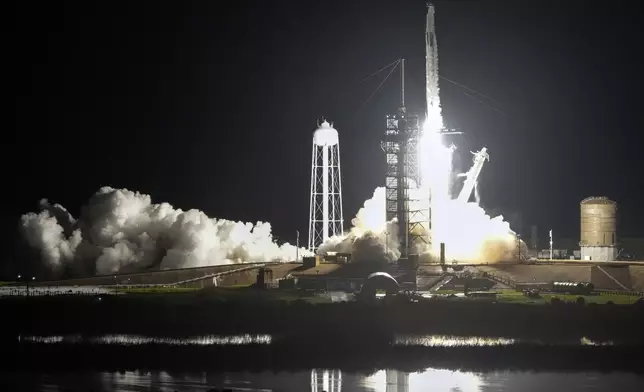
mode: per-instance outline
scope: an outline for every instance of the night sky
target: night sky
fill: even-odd
[[[296,229],[306,242],[310,184],[311,136],[321,116],[333,121],[340,134],[345,221],[346,225],[377,186],[384,185],[384,157],[380,147],[386,113],[396,110],[399,100],[397,73],[360,109],[386,74],[361,82],[363,78],[400,57],[407,58],[407,103],[411,111],[424,108],[424,1],[352,1],[138,2],[18,3],[15,48],[16,75],[5,73],[6,83],[16,84],[16,131],[3,144],[5,211],[2,231],[14,236],[20,214],[36,210],[40,197],[65,205],[76,217],[83,203],[103,185],[140,191],[183,209],[197,208],[214,217],[248,221],[270,221],[277,238],[294,242]],[[531,224],[539,225],[544,240],[550,227],[560,236],[579,237],[579,201],[590,195],[606,195],[620,203],[619,235],[644,236],[640,191],[644,186],[640,150],[643,146],[642,77],[642,5],[636,2],[435,1],[440,74],[494,100],[469,97],[466,90],[442,79],[441,96],[445,123],[466,133],[453,139],[457,146],[456,163],[464,171],[471,165],[470,151],[487,146],[492,157],[480,176],[482,204],[489,210],[512,218],[514,227],[527,234]]]

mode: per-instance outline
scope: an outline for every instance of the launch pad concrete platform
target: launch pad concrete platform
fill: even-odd
[[[594,265],[582,264],[550,265],[546,264],[538,265],[507,265],[500,264],[474,267],[479,271],[501,276],[516,282],[524,283],[564,281],[583,282],[592,282],[596,289],[623,291],[644,291],[644,266],[636,265]]]
[[[257,282],[257,271],[261,268],[266,268],[271,270],[274,279],[279,279],[302,264],[296,263],[276,263],[240,263],[191,268],[164,270],[155,270],[133,273],[107,275],[59,280],[54,281],[34,282],[32,286],[110,286],[165,285],[178,285],[184,287],[204,287],[213,284],[213,276],[219,276],[219,285],[249,285]]]

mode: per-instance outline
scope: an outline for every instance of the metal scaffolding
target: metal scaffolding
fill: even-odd
[[[385,135],[382,145],[386,158],[385,190],[386,194],[386,218],[388,222],[396,217],[398,224],[398,236],[401,247],[401,258],[405,258],[421,249],[429,242],[427,225],[429,221],[427,211],[423,211],[419,203],[415,203],[410,194],[410,188],[417,188],[420,182],[418,151],[418,146],[420,134],[420,125],[419,116],[415,114],[407,114],[406,109],[403,105],[395,115],[387,115]]]

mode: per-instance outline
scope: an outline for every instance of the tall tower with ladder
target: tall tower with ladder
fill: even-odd
[[[417,253],[422,247],[424,232],[417,226],[423,223],[418,215],[420,211],[416,208],[417,203],[414,203],[410,194],[411,188],[417,188],[420,181],[418,154],[418,146],[420,133],[419,116],[408,112],[405,105],[404,88],[404,58],[401,62],[401,104],[396,114],[387,115],[386,122],[385,136],[381,144],[386,158],[385,188],[386,208],[386,218],[388,222],[396,218],[398,225],[398,237],[400,241],[401,258],[408,258],[409,254]]]
[[[340,163],[339,137],[336,129],[326,121],[323,121],[313,135],[313,143],[311,171],[311,187],[310,204],[308,249],[313,252],[331,236],[343,234],[343,218]]]
[[[433,4],[428,4],[425,29],[426,57],[426,109],[424,125],[421,129],[419,115],[407,112],[404,96],[404,60],[401,61],[401,105],[396,114],[388,115],[385,136],[382,147],[386,155],[387,168],[385,181],[386,197],[386,217],[388,221],[396,217],[398,224],[401,254],[401,258],[406,258],[410,255],[424,251],[432,246],[433,217],[431,212],[440,210],[439,204],[444,201],[448,188],[432,190],[431,177],[435,174],[431,167],[427,173],[420,172],[428,169],[425,164],[433,152],[423,150],[426,146],[420,144],[424,133],[428,132],[442,135],[449,134],[459,134],[455,130],[445,129],[443,124],[439,93],[438,55],[434,16],[435,12]],[[449,178],[445,178],[445,184],[440,185],[447,185]]]

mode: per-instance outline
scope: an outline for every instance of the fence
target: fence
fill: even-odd
[[[486,278],[488,278],[494,281],[508,286],[512,288],[516,288],[518,282],[507,277],[487,272],[483,272],[482,276]]]
[[[0,297],[5,296],[47,296],[70,295],[106,295],[114,293],[108,287],[88,286],[83,287],[83,286],[76,287],[70,286],[37,286],[33,287],[21,286],[13,286],[9,287],[0,288]]]
[[[644,292],[634,291],[612,290],[595,290],[598,294],[603,296],[614,295],[623,295],[640,297],[644,297]]]

